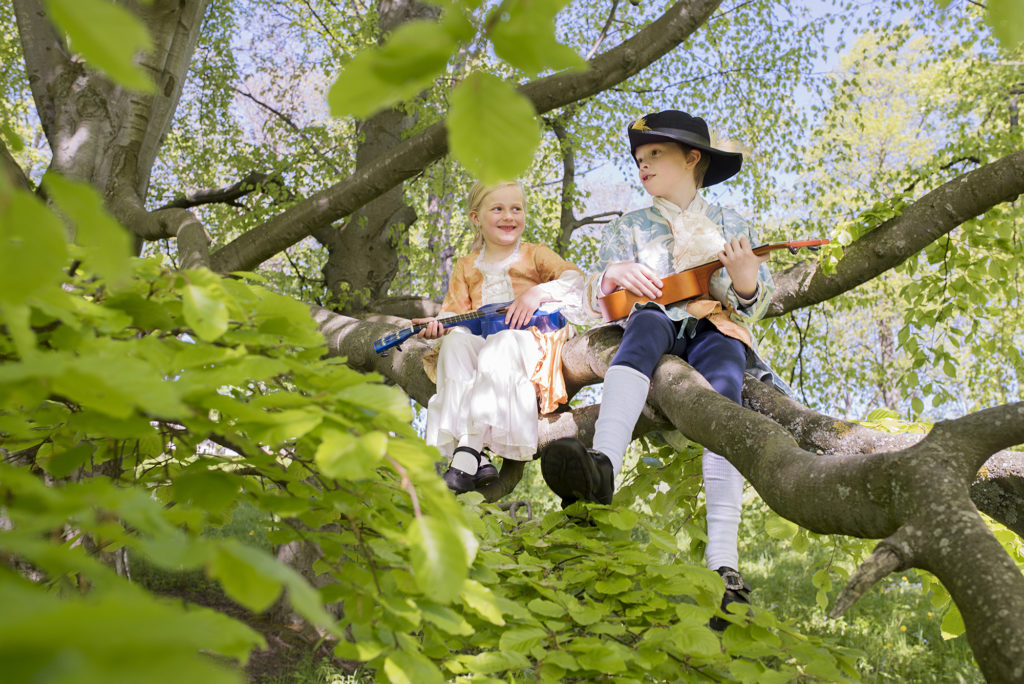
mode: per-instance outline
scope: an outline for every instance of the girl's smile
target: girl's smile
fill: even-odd
[[[515,247],[518,242],[525,227],[524,199],[518,187],[513,184],[495,189],[485,197],[478,211],[470,211],[470,218],[479,228],[485,244],[485,251],[497,256]]]

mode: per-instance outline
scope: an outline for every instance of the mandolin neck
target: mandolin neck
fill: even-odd
[[[449,327],[460,322],[476,319],[487,315],[487,312],[478,310],[439,319],[444,327]],[[409,328],[415,333],[427,327],[428,323],[417,323]],[[499,309],[498,312],[502,312],[506,309]]]

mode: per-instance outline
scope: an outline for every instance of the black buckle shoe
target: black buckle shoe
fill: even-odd
[[[722,577],[725,583],[725,591],[721,603],[722,612],[729,613],[725,607],[732,603],[741,603],[749,605],[749,597],[752,587],[746,582],[738,571],[728,566],[722,566],[715,571]],[[731,623],[725,619],[714,615],[709,622],[709,627],[716,631],[724,631]]]
[[[583,500],[603,504],[611,504],[614,491],[614,472],[610,460],[601,452],[585,448],[580,441],[574,438],[563,438],[549,443],[540,452],[542,475],[552,491],[562,498],[562,504],[564,508],[579,500]]]
[[[499,478],[499,471],[493,464],[488,463],[478,466],[477,474],[473,476],[475,488],[479,488],[491,484]]]
[[[476,474],[471,474],[456,468],[449,466],[442,476],[442,478],[450,490],[457,494],[461,494],[470,491],[475,491],[478,485],[480,475],[483,468],[479,465],[480,461],[480,453],[470,447],[464,446],[460,446],[455,449],[453,453],[464,452],[471,454],[476,458],[478,466]],[[490,467],[496,478],[497,474],[496,470],[492,465]]]
[[[442,476],[442,478],[450,490],[457,494],[461,494],[470,491],[476,490],[475,476],[453,467],[449,467]]]

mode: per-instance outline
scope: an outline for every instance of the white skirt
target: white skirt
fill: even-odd
[[[480,435],[483,445],[502,458],[523,461],[532,460],[537,450],[538,406],[536,389],[530,378],[544,352],[532,332],[525,330],[505,330],[483,338],[455,327],[442,341],[437,367],[437,392],[428,403],[426,442],[437,447],[445,458],[451,458],[453,451],[463,437]]]

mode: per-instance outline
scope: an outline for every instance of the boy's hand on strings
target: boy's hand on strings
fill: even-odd
[[[425,327],[417,333],[417,337],[428,339],[436,339],[442,336],[449,331],[443,326],[439,320],[435,318],[414,318],[410,320],[414,324],[425,324]]]
[[[610,265],[605,271],[601,286],[602,294],[606,295],[620,287],[625,289],[635,295],[656,299],[662,295],[662,282],[651,269],[642,264],[633,262],[621,262]]]
[[[733,238],[727,242],[718,256],[732,280],[733,288],[737,295],[743,299],[749,299],[756,293],[758,281],[757,277],[759,265],[769,258],[768,253],[760,256],[753,253],[748,237]]]
[[[542,291],[536,286],[534,286],[515,299],[508,307],[504,322],[509,328],[516,329],[525,327],[530,321],[540,304],[546,301]]]

